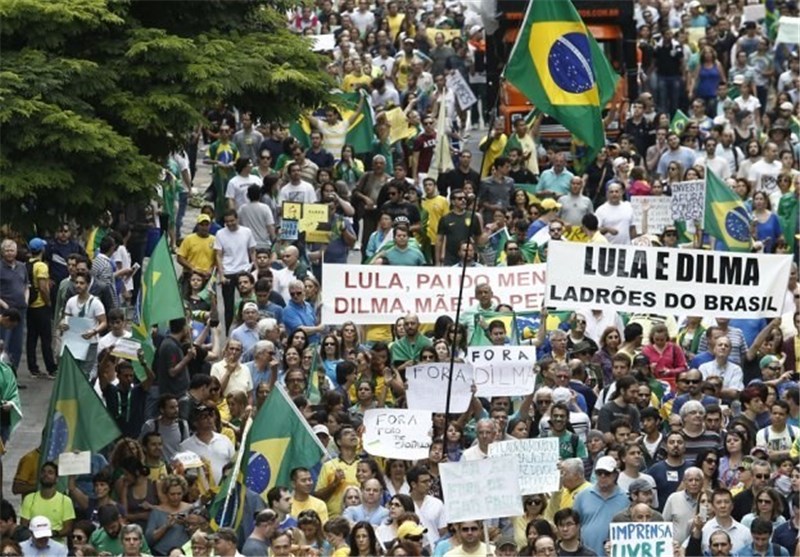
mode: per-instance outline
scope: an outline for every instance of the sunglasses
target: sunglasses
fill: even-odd
[[[767,474],[754,474],[754,477],[758,479],[769,479],[771,475]]]
[[[462,527],[459,529],[463,532],[475,532],[479,531],[479,527],[475,526],[470,526],[472,527]]]
[[[422,354],[421,359],[422,361],[433,360],[435,359],[433,355],[427,354],[423,355]]]
[[[327,342],[323,343],[323,346],[336,346],[336,344],[332,342]]]
[[[717,459],[713,458],[707,458],[703,461],[706,463],[711,464],[715,464],[715,466],[718,462]]]

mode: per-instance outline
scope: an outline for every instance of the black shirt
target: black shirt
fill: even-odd
[[[169,370],[174,367],[184,358],[185,354],[179,343],[172,336],[168,336],[160,343],[154,359],[154,371],[156,375],[160,395],[168,393],[180,398],[187,392],[189,385],[189,376],[188,369],[185,369],[174,377],[170,375]]]
[[[447,197],[449,193],[455,190],[462,190],[464,186],[464,181],[470,181],[476,189],[481,179],[478,172],[471,169],[467,173],[462,172],[458,167],[442,174],[438,177],[437,184],[440,194]]]
[[[458,253],[458,249],[461,242],[467,240],[469,233],[476,239],[481,233],[479,222],[477,219],[470,221],[470,213],[466,212],[460,215],[450,212],[441,219],[438,226],[437,234],[445,237],[445,258],[443,262],[445,266],[451,266],[459,263]]]

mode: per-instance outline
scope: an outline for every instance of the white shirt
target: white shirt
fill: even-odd
[[[488,458],[488,454],[484,453],[480,448],[477,442],[476,444],[462,452],[461,461],[475,461],[484,459]]]
[[[755,191],[764,191],[771,193],[777,189],[777,178],[782,169],[782,165],[778,159],[769,164],[765,159],[761,159],[750,167],[747,177],[748,181],[753,185]],[[772,207],[773,211],[777,210],[777,207]]]
[[[731,544],[731,553],[735,553],[752,543],[752,537],[750,531],[739,522],[733,519],[730,528],[725,528],[720,525],[715,517],[709,520],[704,526],[702,530],[702,548],[704,552],[709,552],[709,543],[710,537],[716,530],[723,530],[730,536]]]
[[[720,367],[715,360],[700,365],[698,369],[702,374],[704,380],[711,376],[720,376],[723,380],[722,389],[734,389],[740,391],[744,389],[743,380],[743,373],[741,367],[729,360],[724,367]]]
[[[718,177],[723,180],[729,178],[731,175],[731,171],[729,163],[727,160],[715,155],[713,158],[709,159],[706,154],[695,159],[695,164],[703,166],[708,166],[714,173]]]
[[[236,370],[230,376],[223,395],[226,396],[232,392],[238,390],[248,393],[253,390],[252,378],[248,367],[240,363]],[[212,365],[210,372],[211,377],[215,377],[221,381],[226,372],[226,363],[224,359]]]
[[[317,199],[313,186],[309,183],[301,180],[299,184],[295,185],[291,183],[285,184],[280,190],[278,196],[278,203],[281,204],[285,202],[312,203],[316,203]]]
[[[426,495],[421,506],[415,503],[415,509],[416,513],[420,518],[421,524],[427,529],[426,538],[432,548],[440,537],[439,530],[447,526],[443,502],[437,498],[429,495]]]
[[[249,249],[255,249],[256,243],[252,232],[249,228],[239,225],[237,229],[232,232],[226,227],[220,229],[215,236],[214,243],[214,247],[215,251],[222,251],[222,256],[223,270],[225,275],[247,272],[251,266],[249,254]]]
[[[74,295],[66,301],[64,317],[80,317],[94,320],[95,326],[99,326],[99,317],[104,316],[106,312],[102,302],[99,298],[91,294],[84,304],[79,303],[78,295]],[[96,334],[89,339],[89,343],[98,343],[98,337]]]
[[[603,333],[607,327],[614,327],[619,331],[621,339],[624,326],[618,313],[613,311],[601,311],[597,317],[593,311],[586,311],[582,313],[586,320],[586,326],[585,335],[599,344]]]
[[[601,205],[595,213],[601,227],[613,228],[617,230],[617,234],[606,233],[605,236],[610,244],[621,245],[627,245],[631,244],[630,229],[633,219],[633,209],[630,203],[626,201],[622,201],[617,205],[612,205],[607,202]]]
[[[251,175],[243,176],[237,174],[227,183],[225,198],[234,200],[234,206],[237,210],[248,203],[247,192],[248,188],[252,185],[261,185],[260,179],[256,176]]]
[[[210,461],[211,472],[215,483],[219,484],[222,476],[224,466],[233,460],[235,453],[234,446],[228,438],[218,433],[214,432],[210,441],[207,445],[194,435],[183,441],[179,446],[180,451],[191,451],[202,457],[206,458]]]

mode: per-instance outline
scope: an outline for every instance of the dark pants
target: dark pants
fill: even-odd
[[[4,344],[4,349],[8,356],[16,377],[17,371],[21,360],[23,349],[24,334],[27,318],[27,308],[16,308],[20,313],[20,323],[13,328],[7,329],[0,328],[0,339]]]
[[[52,330],[51,313],[48,305],[36,308],[28,308],[27,313],[27,333],[26,344],[28,367],[30,372],[35,374],[39,373],[36,355],[36,350],[37,342],[41,341],[41,348],[45,366],[47,372],[52,374],[56,372],[57,367],[54,359],[52,347]]]
[[[681,89],[681,76],[663,76],[659,75],[657,78],[657,95],[658,111],[672,115],[676,112],[680,105]]]
[[[228,332],[233,321],[235,313],[235,299],[237,287],[238,274],[225,275],[229,282],[221,284],[225,318],[225,331]]]

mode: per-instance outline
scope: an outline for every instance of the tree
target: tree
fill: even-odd
[[[165,157],[202,119],[203,109],[223,99],[232,106],[249,109],[264,119],[284,119],[324,100],[332,85],[323,70],[324,59],[311,51],[306,40],[290,32],[281,11],[286,6],[278,2],[250,1],[227,2],[211,0],[189,2],[93,0],[61,0],[53,3],[36,0],[0,0],[0,38],[3,48],[0,65],[0,197],[4,221],[22,229],[46,229],[64,216],[91,223],[102,210],[138,203],[152,196]]]

